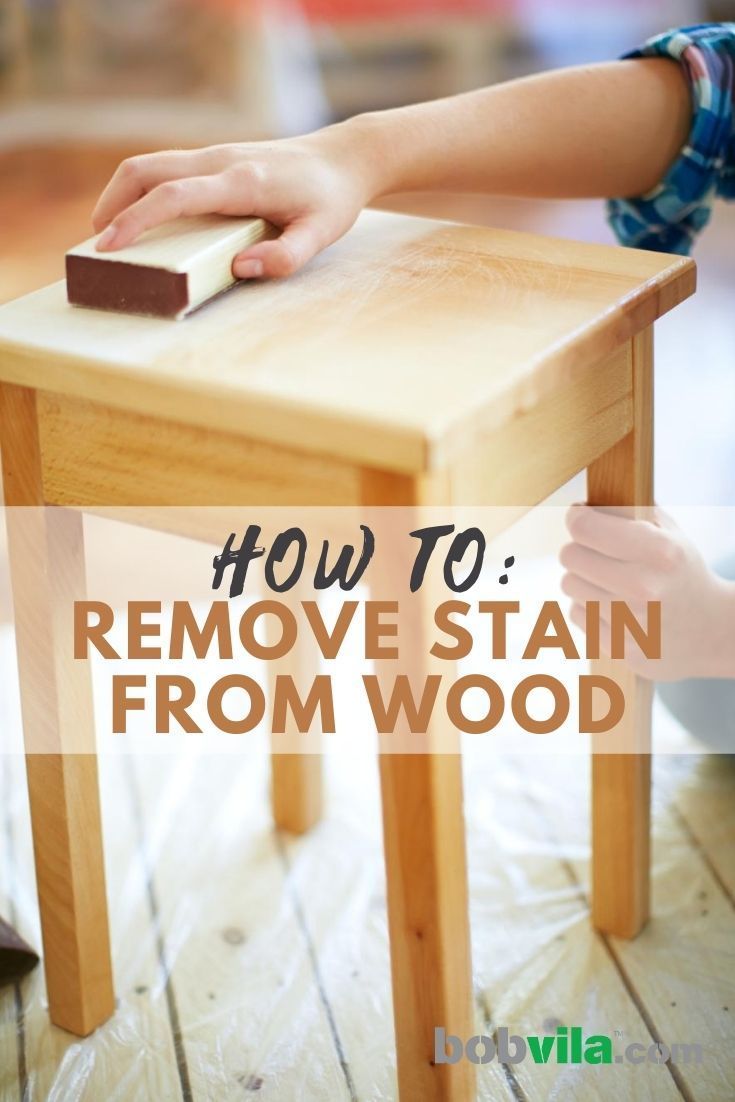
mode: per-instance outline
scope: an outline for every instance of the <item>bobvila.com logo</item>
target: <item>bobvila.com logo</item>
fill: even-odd
[[[639,1065],[644,1063],[661,1064],[698,1064],[702,1062],[702,1048],[701,1044],[681,1043],[668,1046],[662,1043],[645,1044],[638,1042],[629,1043],[619,1052],[614,1051],[613,1039],[609,1035],[598,1034],[585,1037],[581,1027],[558,1025],[555,1032],[542,1035],[511,1035],[507,1027],[499,1027],[493,1037],[478,1034],[464,1042],[441,1027],[435,1027],[434,1064],[455,1064],[464,1058],[475,1064],[487,1064],[495,1059],[502,1064],[518,1064],[530,1057],[535,1064],[589,1064],[594,1065],[620,1063]]]

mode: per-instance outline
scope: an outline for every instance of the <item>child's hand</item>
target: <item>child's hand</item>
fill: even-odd
[[[266,143],[220,145],[192,151],[168,151],[138,156],[122,162],[98,202],[92,217],[95,231],[105,231],[96,244],[101,251],[113,250],[132,243],[143,231],[178,217],[212,212],[261,217],[283,229],[279,238],[253,245],[233,259],[233,274],[240,278],[288,276],[349,229],[370,197],[370,173],[353,132],[334,127],[306,137]]]
[[[303,137],[272,142],[220,145],[194,151],[168,151],[131,158],[122,164],[101,197],[92,219],[96,232],[107,230],[97,248],[110,251],[131,243],[144,230],[180,216],[213,212],[264,217],[284,231],[278,239],[253,245],[234,260],[233,274],[242,278],[289,275],[348,230],[363,207],[381,194],[416,191],[458,191],[501,195],[570,197],[644,194],[660,180],[681,149],[689,132],[692,112],[690,90],[681,69],[666,58],[645,58],[558,70],[437,101],[362,115]]]
[[[600,600],[602,623],[601,644],[604,653],[610,655],[609,601],[624,600],[642,623],[646,623],[646,602],[661,601],[662,629],[661,660],[648,661],[626,637],[626,660],[640,675],[663,682],[689,677],[735,677],[735,585],[712,573],[697,550],[671,519],[657,507],[648,511],[649,520],[626,518],[611,511],[585,506],[573,506],[567,516],[567,526],[574,541],[563,548],[559,559],[566,570],[561,588],[573,600],[571,619],[584,629],[584,603]]]

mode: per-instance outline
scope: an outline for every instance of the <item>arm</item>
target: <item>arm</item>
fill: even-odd
[[[374,185],[375,194],[413,190],[452,190],[502,195],[565,198],[640,194],[654,185],[676,157],[686,138],[692,117],[688,86],[679,67],[664,58],[613,62],[552,71],[426,104],[356,118],[353,123],[354,131],[362,131],[381,162]]]
[[[210,212],[262,216],[284,229],[280,238],[253,246],[234,261],[233,272],[240,278],[288,275],[348,230],[363,207],[385,193],[413,190],[452,190],[520,196],[591,197],[641,193],[658,181],[684,144],[691,119],[690,93],[678,64],[658,58],[614,62],[554,71],[430,103],[364,115],[306,136],[269,143],[232,144],[191,151],[166,151],[123,162],[100,199],[92,219],[96,232],[107,228],[97,247],[112,250],[130,243],[147,228],[179,216]]]

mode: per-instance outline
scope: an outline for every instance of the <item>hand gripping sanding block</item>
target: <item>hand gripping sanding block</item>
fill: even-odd
[[[72,305],[179,320],[237,282],[231,271],[232,261],[237,254],[258,241],[276,236],[279,231],[260,218],[236,218],[212,214],[178,219],[146,231],[133,244],[114,251],[100,252],[95,248],[97,237],[91,238],[66,253],[67,298]]]

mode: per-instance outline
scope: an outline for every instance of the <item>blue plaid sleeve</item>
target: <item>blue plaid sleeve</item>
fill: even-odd
[[[735,23],[697,25],[669,31],[648,41],[641,47],[625,55],[629,58],[670,57],[682,65],[691,89],[693,109],[692,127],[686,144],[664,178],[648,193],[639,197],[610,199],[607,205],[608,220],[620,242],[628,246],[688,255],[697,236],[709,219],[713,200],[717,196],[731,200],[735,198],[735,113],[733,107],[735,92]]]

